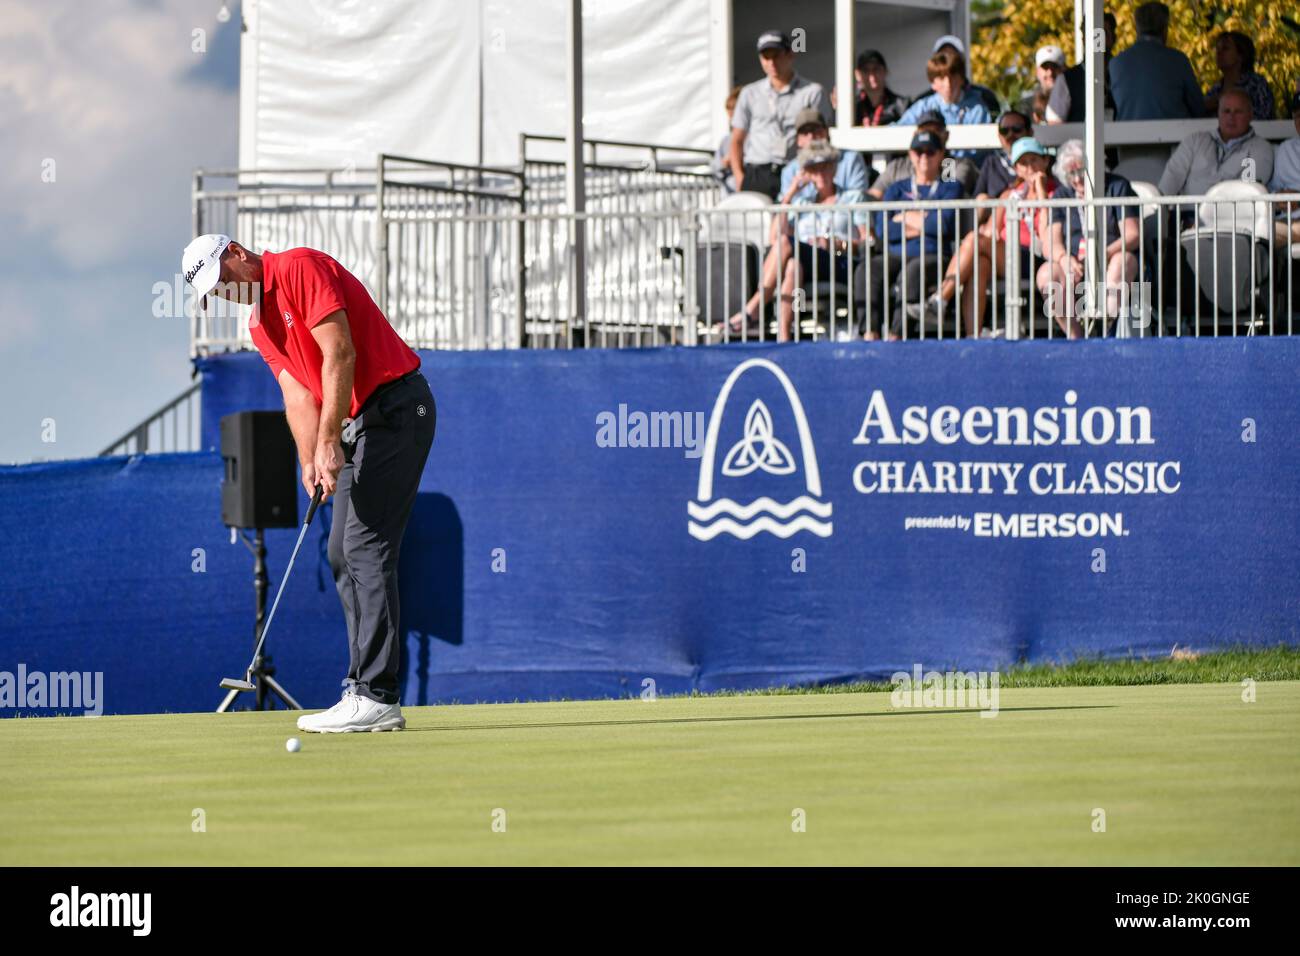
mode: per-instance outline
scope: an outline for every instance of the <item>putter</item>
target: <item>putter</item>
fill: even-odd
[[[320,502],[322,491],[321,486],[317,485],[299,535],[270,612],[268,616],[244,679],[226,678],[219,683],[222,689],[241,692],[256,690],[252,679],[252,673],[257,661],[297,555]]]

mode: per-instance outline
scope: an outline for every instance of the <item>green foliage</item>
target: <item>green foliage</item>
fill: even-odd
[[[1300,81],[1300,16],[1291,7],[1263,0],[1172,0],[1169,45],[1188,54],[1203,91],[1220,79],[1214,53],[1214,40],[1221,31],[1234,30],[1250,35],[1257,49],[1257,70],[1267,79],[1282,113]],[[1058,43],[1070,58],[1074,53],[1073,0],[974,0],[972,7],[972,72],[974,80],[995,90],[1005,101],[1014,102],[1034,84],[1034,51],[1048,42]],[[1133,16],[1140,0],[1111,0],[1105,7],[1117,17],[1117,54],[1136,40]]]

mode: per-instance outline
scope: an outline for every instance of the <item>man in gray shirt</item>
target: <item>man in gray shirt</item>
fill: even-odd
[[[1149,2],[1141,5],[1134,14],[1138,38],[1134,45],[1112,59],[1108,69],[1116,109],[1115,120],[1122,121],[1157,119],[1199,118],[1204,116],[1204,99],[1191,64],[1185,54],[1166,45],[1169,19],[1169,8],[1160,2]]]
[[[729,160],[734,176],[736,189],[764,193],[775,200],[779,193],[782,167],[795,155],[796,117],[805,108],[817,109],[830,127],[832,116],[828,99],[821,85],[807,80],[797,74],[794,67],[795,56],[790,38],[780,30],[768,30],[758,38],[757,47],[765,77],[743,87],[732,117],[732,137]]]
[[[1239,86],[1225,90],[1220,96],[1218,129],[1195,133],[1184,139],[1169,159],[1158,185],[1161,193],[1166,196],[1183,195],[1195,196],[1204,195],[1213,184],[1231,179],[1249,178],[1267,184],[1273,173],[1273,148],[1269,142],[1256,134],[1251,125],[1253,109],[1249,94]]]

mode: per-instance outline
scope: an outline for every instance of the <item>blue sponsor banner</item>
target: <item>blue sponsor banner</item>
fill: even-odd
[[[438,406],[438,431],[401,556],[405,703],[580,697],[702,690],[883,677],[915,667],[993,670],[1018,661],[1062,661],[1081,655],[1167,654],[1174,644],[1199,648],[1300,641],[1300,503],[1297,499],[1300,340],[873,343],[565,352],[421,353]],[[144,466],[117,461],[0,470],[7,505],[0,543],[0,580],[22,599],[5,608],[1,669],[104,671],[105,712],[215,707],[216,681],[246,665],[251,625],[251,561],[220,524],[217,424],[225,413],[280,406],[278,386],[255,353],[202,359],[204,436],[210,452]],[[324,549],[332,508],[311,531],[269,639],[283,680],[309,706],[331,701],[346,668],[346,636]],[[58,584],[37,589],[25,577],[41,541],[57,544]],[[272,586],[277,584],[294,532],[270,532]],[[127,662],[163,661],[168,680],[128,677]],[[193,548],[208,549],[207,579],[191,570]],[[117,503],[103,511],[67,507],[73,497]]]

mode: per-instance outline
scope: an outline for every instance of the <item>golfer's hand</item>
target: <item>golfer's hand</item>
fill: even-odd
[[[316,467],[313,461],[301,462],[301,481],[309,496],[314,496],[318,482]]]
[[[315,476],[316,482],[322,489],[322,501],[326,500],[336,492],[337,480],[344,462],[342,447],[338,441],[333,442],[322,442],[318,444],[314,459]]]

